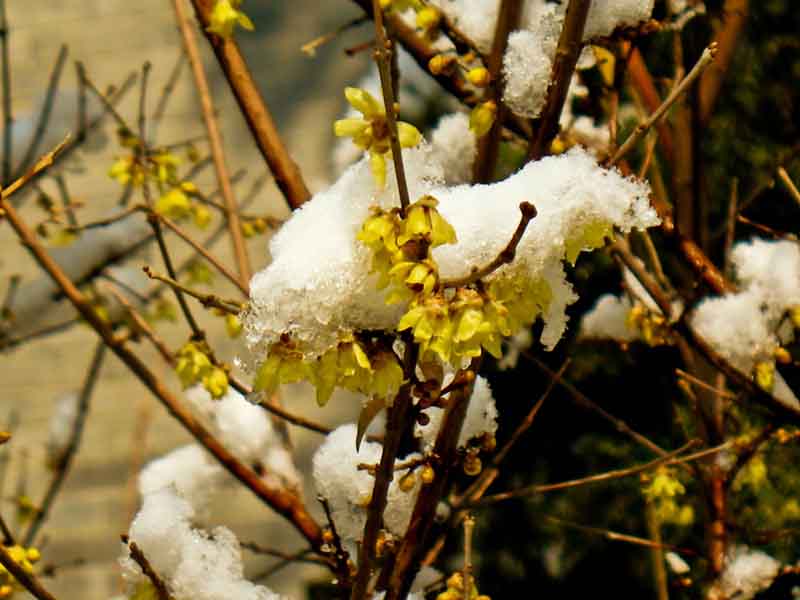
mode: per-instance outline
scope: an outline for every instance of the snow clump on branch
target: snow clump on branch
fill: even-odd
[[[256,585],[245,579],[239,541],[227,527],[216,527],[210,530],[199,528],[198,523],[205,515],[211,491],[218,489],[231,479],[200,445],[192,444],[176,449],[167,455],[148,464],[139,476],[139,489],[143,502],[129,529],[129,540],[137,544],[157,573],[163,578],[174,600],[221,600],[232,598],[247,600],[279,600],[279,596],[265,587]],[[203,388],[193,388],[188,395],[194,410],[210,423],[211,428],[240,460],[269,462],[269,453],[281,444],[263,410],[251,404],[235,391],[231,391],[221,400],[214,402]],[[130,585],[131,595],[136,595],[149,583],[139,567],[126,551],[120,561],[125,579]],[[285,481],[298,477],[292,465],[288,473],[270,474]]]
[[[540,341],[551,349],[561,337],[568,323],[565,308],[577,299],[565,276],[563,261],[574,262],[580,252],[601,246],[615,228],[624,232],[657,224],[658,218],[648,201],[648,185],[622,176],[617,170],[601,168],[589,153],[577,147],[566,153],[530,163],[504,181],[489,185],[443,187],[441,169],[434,161],[429,145],[402,152],[412,201],[428,193],[438,200],[438,211],[454,228],[459,241],[432,249],[443,280],[467,276],[473,268],[488,264],[505,248],[520,221],[520,203],[532,202],[539,211],[522,236],[513,262],[495,271],[486,281],[522,278],[535,289],[545,326]],[[345,172],[338,182],[296,211],[271,242],[272,263],[252,278],[250,308],[244,319],[247,343],[256,363],[265,358],[271,345],[286,334],[299,343],[308,357],[319,356],[345,336],[359,330],[395,330],[405,307],[401,304],[386,305],[385,292],[376,290],[376,276],[371,273],[371,253],[356,237],[372,206],[387,208],[397,205],[397,194],[390,164],[387,189],[375,193],[367,160],[362,160]]]
[[[359,465],[376,465],[381,461],[382,446],[378,443],[363,441],[356,451],[357,428],[355,424],[345,424],[327,435],[325,441],[315,454],[313,460],[313,477],[317,491],[329,504],[337,531],[344,541],[354,542],[361,539],[367,515],[367,510],[374,484],[374,476],[366,469],[359,469]],[[407,528],[421,483],[417,480],[408,492],[401,489],[399,483],[403,471],[395,472],[387,494],[387,505],[384,515],[385,527],[393,534],[402,536]],[[418,454],[411,454],[404,459],[420,458]]]
[[[505,81],[504,101],[515,114],[529,118],[537,117],[544,104],[549,84],[558,41],[564,22],[567,3],[553,3],[542,0],[527,0],[524,4],[519,29],[510,33],[503,63],[503,73]],[[456,25],[486,54],[491,50],[500,4],[499,0],[436,0],[436,4],[455,21]],[[655,0],[605,0],[591,3],[584,30],[583,41],[588,42],[594,38],[610,35],[618,26],[634,26],[650,17]]]

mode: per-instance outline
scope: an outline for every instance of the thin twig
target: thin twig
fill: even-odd
[[[43,499],[24,537],[23,546],[32,546],[39,530],[49,515],[50,510],[69,472],[74,458],[79,448],[86,419],[88,415],[90,400],[96,384],[105,354],[106,347],[101,339],[97,344],[78,399],[77,412],[66,448],[58,459],[54,468],[54,472]]]
[[[391,406],[387,408],[387,418],[386,431],[379,465],[375,471],[373,488],[367,512],[367,517],[358,556],[358,568],[351,592],[350,600],[361,600],[365,596],[372,573],[373,563],[375,557],[378,534],[383,525],[383,514],[387,504],[387,497],[389,486],[393,478],[395,460],[413,413],[413,398],[411,392],[412,384],[409,380],[400,389]],[[415,344],[409,344],[406,349],[404,360],[404,371],[408,374],[413,369],[417,359],[417,348]]]
[[[3,541],[2,544],[6,546],[11,546],[15,545],[15,538],[11,530],[0,513],[0,533],[3,537]]]
[[[62,45],[51,73],[44,101],[38,117],[34,134],[22,159],[16,168],[16,172],[22,172],[35,158],[39,154],[41,141],[42,141],[47,130],[48,125],[59,84],[68,53],[66,45]]]
[[[777,170],[778,178],[798,205],[800,205],[800,192],[783,166],[779,166]]]
[[[157,138],[156,134],[159,126],[166,112],[169,101],[172,97],[177,84],[186,61],[186,55],[182,48],[170,74],[166,83],[163,87],[155,108],[152,114],[151,121],[151,139],[147,143],[152,143]]]
[[[535,484],[506,492],[485,497],[473,506],[482,507],[502,501],[583,486],[589,484],[609,481],[627,477],[651,470],[656,467],[663,465],[674,464],[696,460],[719,452],[729,447],[731,442],[685,456],[680,457],[685,451],[699,444],[699,440],[693,440],[680,448],[650,462],[622,469],[614,470],[581,478],[549,484]]]
[[[186,12],[184,0],[174,0],[173,4],[178,24],[192,71],[196,88],[197,88],[205,126],[208,136],[218,185],[226,208],[226,216],[238,273],[239,288],[245,290],[252,273],[252,268],[244,239],[238,212],[238,208],[226,163],[224,148],[209,85],[194,33]]]
[[[536,216],[537,212],[535,206],[528,202],[522,202],[519,206],[521,214],[520,221],[511,238],[505,248],[488,264],[480,268],[474,267],[470,273],[462,277],[442,281],[442,286],[451,288],[468,286],[487,276],[505,264],[509,264],[514,260],[517,247],[521,240],[530,221]]]
[[[579,405],[587,409],[612,425],[616,431],[627,436],[640,445],[659,456],[667,456],[666,451],[643,435],[635,431],[622,420],[608,412],[595,402],[590,399],[567,380],[562,377],[556,382],[569,393],[571,398]],[[552,379],[557,379],[557,373],[552,370],[536,356],[528,351],[523,351],[522,356],[532,362]]]
[[[121,536],[122,542],[128,546],[131,559],[138,564],[144,574],[150,581],[156,591],[157,597],[161,600],[171,600],[171,598],[165,582],[152,566],[142,551],[136,543],[129,540],[127,535]]]
[[[161,222],[182,239],[221,273],[227,279],[231,282],[243,293],[245,297],[249,297],[249,281],[238,278],[231,272],[212,254],[205,249],[202,245],[194,240],[180,227],[175,223],[162,215],[157,215]]]
[[[339,26],[335,30],[319,36],[301,46],[301,51],[309,57],[314,57],[318,48],[331,41],[343,33],[362,24],[368,20],[367,16],[362,16],[353,19]]]
[[[651,548],[664,549],[690,556],[698,556],[697,552],[690,549],[668,544],[659,543],[641,537],[620,533],[605,529],[583,525],[560,519],[549,515],[544,515],[544,519],[553,523],[579,531],[587,533],[599,535],[611,541],[619,541]]]
[[[213,294],[205,294],[192,289],[184,285],[172,278],[153,272],[148,265],[143,265],[143,270],[149,278],[161,281],[176,290],[186,294],[196,299],[206,308],[216,308],[230,314],[237,315],[241,313],[244,308],[244,305],[233,300],[227,300]]]
[[[570,83],[582,46],[583,32],[592,0],[569,0],[566,10],[564,24],[560,34],[550,78],[545,105],[536,121],[535,134],[529,145],[528,152],[528,160],[537,160],[547,153],[551,143],[558,133],[559,121]]]
[[[401,210],[403,215],[410,203],[409,195],[398,132],[395,108],[395,93],[391,73],[391,68],[393,49],[383,24],[383,12],[380,5],[380,0],[373,0],[373,15],[376,33],[376,40],[375,59],[378,67],[389,133],[392,158],[395,170]]]
[[[698,61],[692,69],[671,92],[658,108],[646,119],[644,123],[640,123],[613,156],[608,164],[613,165],[619,162],[649,130],[652,126],[659,122],[669,109],[689,88],[702,73],[713,61],[717,51],[716,43],[711,43],[704,51]]]
[[[4,186],[9,184],[12,174],[13,130],[13,122],[10,56],[9,41],[9,30],[5,0],[0,0],[0,56],[2,76],[2,85],[3,89],[2,100],[3,124],[4,124],[3,143],[2,179],[0,183]]]

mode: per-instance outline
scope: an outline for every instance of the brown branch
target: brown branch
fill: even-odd
[[[290,208],[296,209],[310,198],[310,194],[306,186],[299,169],[292,159],[280,136],[271,114],[262,97],[236,41],[232,39],[225,39],[208,31],[214,0],[191,0],[198,21],[216,56],[258,147],[269,167]]]
[[[506,492],[485,497],[472,506],[482,507],[510,499],[519,498],[591,484],[624,478],[641,473],[662,465],[673,464],[695,460],[717,453],[729,447],[730,443],[701,451],[678,458],[682,454],[687,450],[699,444],[699,440],[693,440],[680,448],[650,462],[622,469],[614,470],[581,478],[549,484],[535,484]]]
[[[483,101],[494,100],[497,107],[497,114],[489,132],[478,140],[477,156],[474,164],[473,175],[473,180],[478,183],[491,183],[498,154],[501,133],[509,111],[502,100],[504,84],[502,74],[503,57],[506,49],[510,32],[517,29],[522,11],[523,0],[502,0],[496,24],[491,52],[487,61],[487,66],[491,79],[490,85],[487,89]]]
[[[452,471],[458,463],[458,441],[473,388],[473,383],[453,390],[449,396],[439,431],[437,435],[432,454],[435,459],[435,479],[421,488],[414,507],[408,528],[398,549],[392,571],[388,576],[388,584],[386,588],[386,600],[403,600],[407,595],[411,584],[424,556],[427,540],[434,522],[436,507],[446,491]],[[473,360],[469,368],[469,372],[475,373],[479,366],[479,358]]]
[[[225,205],[229,232],[231,239],[239,277],[239,287],[245,290],[252,274],[252,268],[242,232],[238,209],[226,163],[222,139],[206,75],[193,30],[188,18],[183,0],[174,0],[173,4],[179,29],[181,33],[199,95],[203,118],[208,136],[218,185]]]
[[[376,41],[375,58],[378,68],[389,134],[392,158],[394,165],[401,210],[403,215],[410,203],[409,195],[398,132],[395,108],[395,93],[391,71],[393,51],[392,45],[383,24],[383,12],[380,7],[380,0],[373,0],[373,15],[376,33]]]
[[[4,546],[0,543],[0,564],[29,592],[39,600],[57,600],[49,591],[45,589],[34,575],[29,573],[18,564],[10,555]]]
[[[779,166],[777,170],[778,178],[798,205],[800,205],[800,192],[783,166]]]
[[[619,162],[647,132],[650,128],[661,120],[672,105],[682,96],[709,65],[713,62],[717,52],[717,45],[713,42],[705,49],[700,58],[689,73],[681,81],[655,111],[646,119],[644,123],[640,123],[608,162],[609,166]]]
[[[159,600],[171,600],[171,597],[164,581],[154,569],[142,551],[136,543],[128,540],[128,536],[124,535],[120,537],[122,541],[128,547],[131,559],[138,564],[143,573],[150,581],[156,591],[157,596]]]
[[[481,268],[473,267],[469,274],[462,277],[442,281],[442,285],[447,288],[463,287],[474,283],[495,271],[505,264],[509,264],[514,260],[517,247],[521,240],[530,221],[536,216],[537,212],[534,205],[528,202],[522,202],[519,206],[521,217],[520,221],[511,238],[505,248],[489,263]]]
[[[213,294],[203,294],[192,289],[169,277],[161,275],[152,271],[149,266],[143,265],[143,270],[149,278],[161,281],[176,290],[186,294],[196,299],[206,308],[216,308],[230,314],[236,315],[240,314],[244,307],[242,304],[232,300],[227,300]]]
[[[248,467],[227,451],[214,436],[201,425],[170,391],[167,387],[126,345],[116,338],[107,323],[99,317],[84,295],[78,290],[44,248],[10,203],[4,190],[0,206],[5,212],[7,220],[40,267],[50,276],[86,321],[98,334],[115,355],[122,361],[159,400],[171,415],[235,477],[258,497],[292,523],[315,549],[322,546],[321,530],[298,497],[282,489],[269,485]],[[52,162],[52,154],[36,163]]]
[[[638,48],[634,47],[628,55],[627,74],[633,86],[646,109],[651,113],[655,112],[662,102],[648,69]],[[671,130],[666,122],[662,120],[655,124],[659,142],[663,151],[666,161],[671,164],[674,159],[674,143]]]
[[[605,420],[613,426],[616,431],[627,436],[643,447],[662,457],[667,455],[666,451],[643,435],[635,431],[622,420],[609,413],[595,402],[590,399],[567,380],[562,377],[556,382],[569,393],[574,402]],[[553,371],[543,362],[530,352],[524,351],[522,356],[534,363],[540,369],[553,379],[557,379],[557,373]]]
[[[566,11],[564,23],[559,39],[551,74],[546,100],[540,115],[535,121],[535,133],[528,149],[528,160],[537,160],[547,154],[551,143],[558,133],[559,121],[570,83],[582,46],[583,32],[592,0],[569,0]]]
[[[389,486],[393,478],[394,466],[401,442],[412,420],[414,407],[411,393],[412,383],[409,376],[409,381],[401,387],[391,406],[387,408],[387,422],[380,462],[374,474],[375,479],[368,508],[364,531],[358,554],[358,568],[350,595],[351,600],[362,600],[366,597],[367,587],[371,578],[378,534],[383,525],[383,514],[386,507]],[[417,359],[417,346],[406,339],[407,344],[403,362],[406,376],[413,374]]]
[[[73,424],[67,446],[56,463],[53,475],[43,499],[24,537],[23,546],[32,546],[39,530],[47,518],[51,508],[69,472],[73,459],[79,448],[92,394],[99,376],[105,354],[105,344],[100,340],[97,345],[79,396],[77,414]]]
[[[699,107],[699,121],[702,125],[706,125],[710,119],[717,99],[721,90],[724,79],[732,61],[739,37],[745,25],[748,15],[748,0],[726,0],[723,8],[724,22],[722,27],[715,37],[715,42],[719,48],[719,57],[712,68],[707,71],[700,80],[698,93]]]
[[[66,45],[62,45],[50,76],[44,102],[39,114],[34,134],[22,159],[16,169],[17,172],[23,172],[34,160],[39,153],[39,147],[47,129],[56,94],[68,53]]]
[[[4,186],[8,184],[12,175],[13,127],[11,72],[9,38],[9,30],[5,0],[0,0],[0,69],[2,73],[2,109],[4,130],[3,135],[3,156],[1,178],[0,183]]]
[[[157,215],[161,222],[169,229],[181,238],[216,269],[220,273],[231,282],[247,297],[249,297],[249,280],[238,278],[221,263],[214,255],[209,252],[199,243],[190,237],[184,230],[171,220],[162,215]]]
[[[599,535],[610,541],[618,541],[646,547],[672,551],[691,556],[698,556],[697,552],[693,550],[669,544],[660,543],[644,538],[627,534],[624,534],[601,528],[582,525],[547,515],[543,517],[546,520],[562,526],[587,533]]]

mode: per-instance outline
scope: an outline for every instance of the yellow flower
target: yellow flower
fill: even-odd
[[[380,5],[383,10],[395,10],[403,12],[409,9],[413,9],[416,10],[422,7],[420,0],[380,0]]]
[[[149,155],[149,160],[152,165],[151,167],[155,176],[160,183],[177,184],[177,168],[180,164],[180,159],[166,150],[160,150]],[[184,188],[183,191],[187,191],[184,186],[179,186]]]
[[[763,361],[756,364],[754,371],[756,384],[763,390],[769,393],[773,389],[775,381],[775,370],[776,370],[774,362]]]
[[[109,176],[117,181],[122,185],[126,185],[131,184],[135,186],[140,186],[144,180],[144,173],[133,156],[119,157],[111,167],[108,172]]]
[[[243,327],[241,320],[235,315],[228,313],[225,317],[225,322],[227,334],[232,338],[236,338],[242,333]]]
[[[428,68],[431,73],[436,76],[443,74],[448,74],[453,71],[457,63],[457,57],[451,54],[437,54],[428,61]]]
[[[207,354],[194,342],[188,342],[179,351],[177,355],[177,361],[175,369],[184,388],[187,388],[201,381],[201,380],[213,366]]]
[[[227,393],[228,387],[228,379],[227,374],[222,368],[216,367],[212,367],[206,371],[201,380],[202,385],[214,399],[222,398]]]
[[[212,215],[210,210],[206,205],[199,203],[194,203],[191,208],[191,212],[195,226],[201,229],[206,229],[212,219]]]
[[[212,285],[214,278],[214,273],[204,261],[198,259],[192,261],[187,268],[187,272],[188,276],[187,280],[190,285]]]
[[[362,118],[348,118],[334,121],[334,134],[338,137],[351,137],[356,146],[370,154],[370,168],[377,185],[381,188],[385,187],[386,169],[386,156],[390,151],[390,133],[384,106],[367,91],[359,88],[347,87],[345,91],[345,96],[349,104],[362,114]],[[422,135],[413,125],[398,120],[397,125],[399,143],[402,149],[415,146],[420,142]]]
[[[280,384],[299,382],[309,375],[308,369],[304,363],[302,354],[291,340],[284,338],[272,345],[267,358],[258,369],[254,383],[255,391],[264,391],[270,394],[274,392]]]
[[[494,101],[490,100],[475,106],[471,112],[469,122],[469,127],[478,138],[482,137],[488,133],[494,123],[497,110],[497,106]]]
[[[491,82],[491,76],[488,70],[484,67],[477,67],[469,70],[467,73],[467,77],[468,81],[477,87],[485,87]]]
[[[245,13],[240,10],[241,0],[216,0],[211,13],[207,30],[224,38],[230,38],[233,32],[234,28],[238,25],[251,32],[254,28],[253,23]]]
[[[398,244],[401,246],[416,237],[426,238],[431,247],[447,244],[453,244],[457,242],[455,230],[441,215],[437,210],[438,202],[433,196],[426,195],[409,206],[406,217],[403,222],[403,232],[398,238]]]
[[[39,550],[34,547],[26,548],[18,544],[2,546],[11,559],[27,573],[34,574],[34,564],[40,560],[41,556]],[[11,596],[15,591],[22,590],[22,586],[9,572],[3,565],[0,565],[0,598],[6,598]]]
[[[191,201],[184,191],[177,186],[164,194],[156,201],[154,208],[155,212],[172,220],[179,221],[185,219],[191,214],[192,206]]]
[[[603,246],[606,239],[614,239],[613,230],[611,226],[608,222],[600,221],[594,221],[575,231],[565,242],[565,258],[570,264],[574,265],[580,252],[586,250],[592,250]]]

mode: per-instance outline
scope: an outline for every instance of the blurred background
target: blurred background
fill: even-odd
[[[93,398],[80,452],[44,529],[43,562],[57,566],[55,578],[46,582],[57,597],[99,600],[121,593],[116,560],[123,550],[118,536],[126,531],[137,506],[136,474],[143,463],[191,440],[121,363],[107,354]],[[68,56],[55,101],[50,139],[59,142],[77,120],[75,105],[77,79],[73,63],[81,60],[90,79],[101,89],[122,83],[131,72],[139,73],[145,60],[153,64],[147,94],[151,111],[183,51],[171,2],[110,0],[13,0],[6,2],[10,47],[13,106],[18,128],[36,120],[60,46],[67,46]],[[368,51],[347,58],[342,49],[370,38],[369,29],[356,29],[323,46],[312,59],[299,50],[303,44],[360,15],[349,3],[306,0],[271,2],[249,0],[244,6],[256,29],[236,35],[282,135],[313,192],[325,186],[330,176],[331,123],[344,108],[342,88],[362,75],[370,60]],[[17,522],[17,501],[21,494],[38,503],[51,476],[45,465],[50,418],[60,395],[80,388],[95,348],[95,334],[81,324],[64,332],[20,345],[0,355],[0,429],[12,427],[15,439],[0,451],[0,510],[13,527]],[[120,197],[121,186],[105,174],[119,152],[113,120],[105,118],[103,132],[97,132],[77,159],[71,160],[66,179],[72,199],[86,204],[79,213],[82,223],[107,213]],[[267,171],[204,37],[198,37],[221,123],[230,172],[246,171],[236,193],[242,198]],[[246,492],[231,488],[218,492],[212,523],[229,525],[240,538],[286,549],[300,549],[303,541]],[[184,64],[158,132],[157,143],[168,144],[206,133],[189,67]],[[18,272],[26,283],[41,276],[8,227],[0,227],[0,269],[4,277]],[[289,213],[271,178],[258,192],[249,211],[283,218]],[[266,583],[276,591],[299,597],[304,578],[318,571],[292,567],[278,572]],[[195,311],[226,360],[234,359],[240,344],[226,337],[221,319]],[[301,472],[309,472],[310,456],[322,437],[295,428],[292,433]],[[332,402],[315,417],[331,425],[350,418],[347,402]],[[136,86],[123,98],[118,110],[135,127],[139,92]],[[253,268],[261,269],[268,261],[266,237],[250,239]],[[167,341],[175,348],[187,340],[184,323],[159,325]],[[303,413],[316,404],[301,389],[287,391],[286,404]],[[173,385],[176,381],[153,351],[141,344],[142,353]],[[249,556],[246,564],[251,577],[277,561]],[[200,189],[215,189],[213,168],[206,168],[196,180]],[[232,265],[228,241],[224,238],[214,249],[228,265]],[[24,199],[26,215],[35,222],[34,193]],[[56,193],[55,183],[48,180],[40,185],[45,193]],[[131,261],[133,266],[148,261],[146,254]],[[313,492],[308,494],[308,505],[318,508]]]

